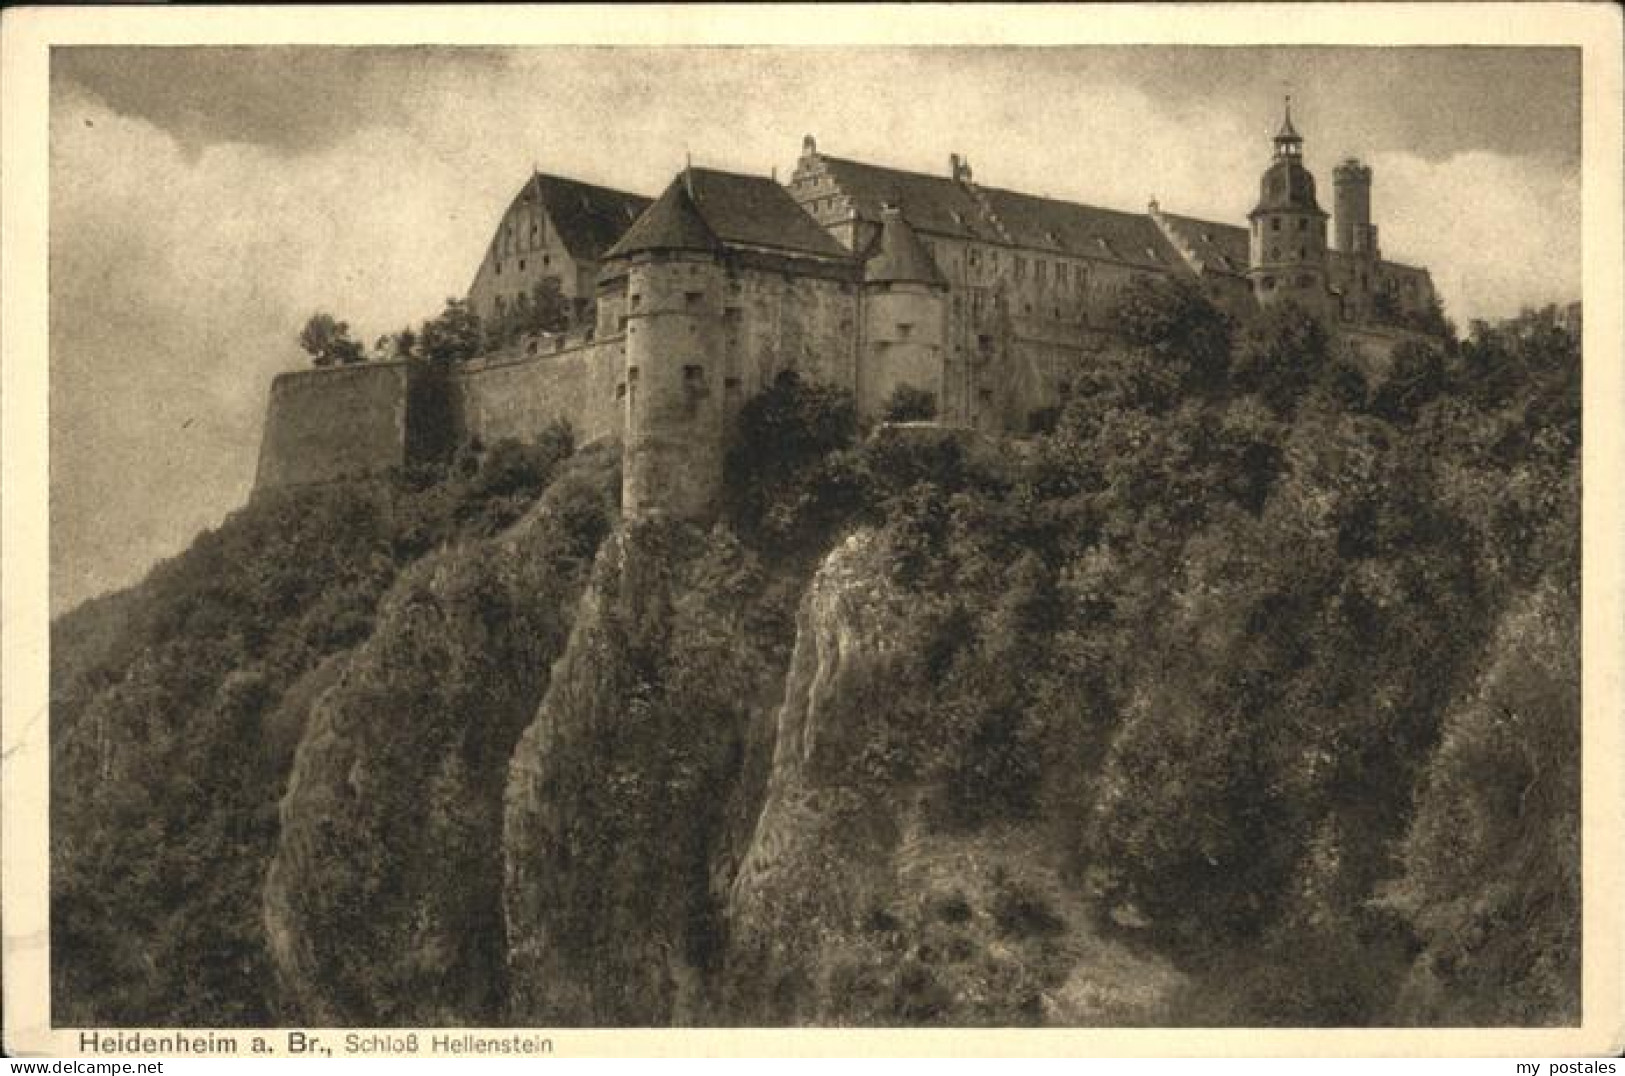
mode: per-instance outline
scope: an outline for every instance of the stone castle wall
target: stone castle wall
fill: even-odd
[[[450,384],[450,411],[454,428],[460,438],[477,437],[488,446],[506,438],[530,442],[555,421],[569,422],[578,444],[620,435],[624,424],[623,382],[625,362],[625,338],[618,335],[604,340],[567,339],[557,352],[541,346],[536,354],[497,356],[471,363],[454,375]]]
[[[272,382],[255,483],[255,491],[318,483],[378,472],[406,464],[409,456],[409,414],[413,400],[413,384],[422,374],[411,362],[387,362],[307,370],[281,374]]]

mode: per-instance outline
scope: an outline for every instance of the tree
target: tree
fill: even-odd
[[[1439,396],[1446,387],[1446,373],[1444,356],[1436,347],[1408,339],[1395,348],[1387,374],[1375,393],[1372,403],[1373,412],[1397,424],[1413,422],[1421,408]]]
[[[444,366],[467,361],[480,353],[482,340],[480,320],[465,300],[448,298],[443,311],[438,317],[424,322],[418,334],[419,351],[426,360],[433,364]]]
[[[1288,302],[1261,312],[1248,327],[1236,351],[1232,366],[1232,383],[1239,391],[1256,393],[1277,415],[1290,418],[1302,396],[1324,375],[1330,351],[1329,338],[1321,322],[1297,304]]]
[[[317,312],[311,316],[299,334],[299,345],[312,356],[314,365],[321,367],[359,363],[364,360],[364,353],[361,345],[349,337],[349,323],[337,319],[325,312]]]
[[[1413,1019],[1466,1024],[1519,1025],[1575,1022],[1580,1016],[1580,750],[1579,597],[1572,569],[1543,581],[1504,616],[1486,668],[1474,692],[1452,711],[1430,766],[1402,852],[1405,874],[1388,892],[1387,901],[1408,918],[1423,946],[1400,1004]]]
[[[571,320],[569,304],[563,295],[560,280],[555,276],[548,276],[536,281],[528,296],[522,296],[523,302],[520,308],[522,315],[519,320],[519,331],[523,333],[546,332],[560,332],[569,327]]]
[[[1135,279],[1120,292],[1112,317],[1124,340],[1134,348],[1146,350],[1155,360],[1171,365],[1188,388],[1215,389],[1224,382],[1230,360],[1232,325],[1229,318],[1194,284],[1184,279]]]
[[[897,386],[887,399],[883,408],[883,417],[887,422],[928,421],[935,419],[937,412],[936,398],[934,394],[905,383]]]
[[[818,541],[817,528],[849,509],[855,494],[850,475],[840,467],[841,451],[854,443],[857,432],[856,412],[850,394],[825,385],[803,383],[793,374],[782,374],[774,385],[745,404],[741,411],[736,437],[726,460],[727,492],[731,517],[742,532],[791,541]]]

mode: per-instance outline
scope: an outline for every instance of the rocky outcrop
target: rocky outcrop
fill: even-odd
[[[750,725],[766,716],[780,678],[764,655],[764,639],[747,624],[760,581],[731,538],[704,535],[681,523],[654,520],[629,523],[602,551],[545,699],[513,754],[506,795],[504,904],[509,944],[510,1020],[527,1024],[664,1025],[714,1021],[718,1016],[707,999],[721,950],[720,899],[731,868],[730,837],[741,814],[754,815],[753,776],[766,768],[751,762]]]
[[[1166,964],[1137,955],[1096,933],[1075,886],[1064,882],[1053,837],[1037,824],[1002,823],[959,832],[934,822],[926,805],[932,790],[910,777],[931,745],[929,693],[909,615],[913,603],[891,580],[884,543],[871,532],[851,536],[824,561],[802,602],[794,655],[787,675],[766,799],[728,902],[729,949],[728,994],[740,1022],[781,1024],[962,1025],[1155,1023],[1182,977]]]
[[[312,708],[281,806],[281,833],[264,890],[264,926],[289,1011],[283,1017],[309,1024],[395,1025],[484,1024],[500,1020],[505,994],[500,900],[501,795],[508,758],[547,685],[550,666],[564,645],[593,550],[613,520],[613,460],[588,460],[548,490],[528,515],[499,538],[454,546],[415,563],[391,589],[372,636],[356,650]]]

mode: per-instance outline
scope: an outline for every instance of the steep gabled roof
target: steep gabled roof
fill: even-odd
[[[850,259],[850,253],[831,237],[800,207],[783,187],[770,177],[746,175],[691,167],[687,172],[695,205],[717,236],[726,244],[766,248],[804,254]]]
[[[821,160],[837,186],[850,199],[859,219],[879,223],[885,204],[900,204],[916,231],[996,242],[999,238],[991,224],[984,220],[981,208],[967,189],[947,178],[899,170],[836,157],[823,156]]]
[[[947,287],[947,282],[929,252],[897,207],[887,207],[883,212],[882,228],[873,245],[864,268],[864,280],[869,283],[921,283],[938,287]]]
[[[851,254],[819,227],[777,182],[769,178],[723,172],[710,169],[690,168],[679,174],[656,202],[612,249],[609,256],[623,256],[644,250],[708,250],[734,246],[850,260]]]
[[[679,175],[607,253],[606,258],[622,257],[635,253],[653,251],[718,251],[721,247],[718,237],[700,214],[683,178]]]
[[[983,191],[1004,229],[1018,246],[1083,257],[1109,259],[1149,268],[1176,269],[1182,260],[1148,215],[1077,204],[992,188]]]
[[[1209,270],[1240,275],[1247,271],[1250,257],[1248,230],[1241,227],[1162,212],[1161,219],[1176,235],[1183,246]]]
[[[820,159],[840,190],[849,197],[859,219],[879,223],[883,204],[899,203],[916,231],[962,239],[1008,244],[1079,257],[1116,261],[1147,268],[1176,268],[1181,259],[1148,216],[1057,200],[997,188],[974,186],[943,176],[932,176],[823,155]]]
[[[516,203],[535,197],[546,213],[571,256],[579,260],[596,261],[610,248],[651,203],[649,197],[537,172],[516,198]]]

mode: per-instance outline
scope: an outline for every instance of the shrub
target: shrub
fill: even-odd
[[[937,403],[935,394],[905,383],[898,385],[885,402],[882,411],[885,421],[896,422],[929,421],[937,417]]]

